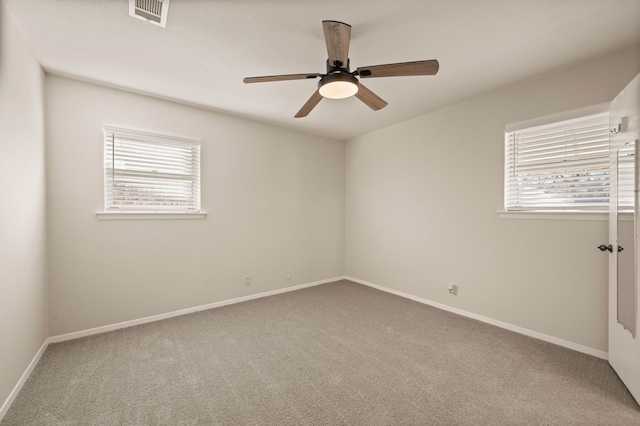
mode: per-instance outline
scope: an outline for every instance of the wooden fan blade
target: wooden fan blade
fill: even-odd
[[[322,99],[322,94],[321,96],[318,89],[308,100],[298,112],[295,116],[295,118],[299,118],[306,117],[311,111]]]
[[[358,85],[358,91],[355,96],[375,111],[379,110],[383,108],[389,104],[379,97],[377,95],[360,83]]]
[[[437,60],[426,60],[422,61],[418,61],[362,67],[357,68],[357,72],[361,78],[380,77],[407,76],[430,75],[435,75],[439,69],[439,64]]]
[[[329,65],[340,68],[346,68],[348,64],[348,55],[351,32],[351,26],[342,22],[334,21],[323,21],[323,27],[328,54]],[[339,60],[339,64],[335,62]]]
[[[302,79],[313,79],[322,76],[322,74],[314,73],[310,73],[308,74],[300,74],[280,75],[270,76],[248,77],[244,78],[243,81],[245,83],[252,83],[262,82],[281,81]]]

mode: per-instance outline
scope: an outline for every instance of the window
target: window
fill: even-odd
[[[505,136],[505,211],[565,210],[576,211],[607,211],[610,191],[609,150],[609,112],[601,112],[535,126],[508,126]]]
[[[627,143],[618,150],[618,167],[617,171],[618,185],[618,211],[627,212],[633,212],[634,210],[635,199],[634,195],[635,184],[634,180],[635,166],[635,143]]]
[[[196,140],[159,135],[109,127],[104,127],[105,212],[186,213],[200,213],[200,142]]]

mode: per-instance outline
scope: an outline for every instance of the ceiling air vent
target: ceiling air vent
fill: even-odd
[[[166,27],[166,22],[169,4],[169,0],[129,0],[129,15],[163,27]]]

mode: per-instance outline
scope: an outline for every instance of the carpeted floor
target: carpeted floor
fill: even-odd
[[[511,425],[640,425],[640,409],[606,361],[346,281],[342,281],[66,342],[50,345],[0,425],[21,425]]]

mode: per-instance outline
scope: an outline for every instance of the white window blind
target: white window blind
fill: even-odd
[[[505,133],[505,207],[506,211],[531,210],[608,210],[610,189],[609,156],[609,124],[608,113],[600,113],[573,119],[512,131]]]
[[[140,212],[176,212],[195,213],[200,211],[200,141],[159,135],[109,127],[104,127],[105,166],[105,211]]]

